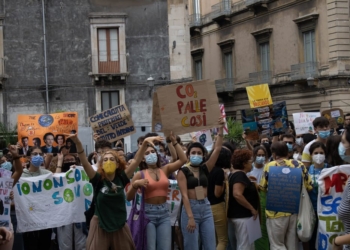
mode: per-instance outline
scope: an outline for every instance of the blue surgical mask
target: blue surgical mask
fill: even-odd
[[[5,162],[1,164],[1,168],[4,169],[11,171],[12,169],[12,164],[9,162]]]
[[[289,153],[290,152],[294,151],[293,150],[293,144],[289,143],[286,144],[288,148]]]
[[[257,164],[261,164],[265,163],[265,157],[263,156],[257,156],[255,161]]]
[[[31,162],[33,166],[37,167],[37,168],[41,166],[44,161],[43,157],[40,155],[35,155],[37,156],[33,156],[31,159]]]
[[[330,136],[330,130],[326,130],[328,131],[320,131],[319,130],[318,135],[321,137],[319,138],[326,139]]]
[[[342,160],[346,162],[350,163],[350,155],[345,155],[347,149],[344,146],[342,142],[340,142],[338,148],[338,153]]]
[[[202,163],[203,159],[204,158],[200,155],[191,155],[190,157],[190,161],[192,166],[198,166]]]
[[[157,154],[155,153],[151,153],[145,156],[145,160],[148,165],[155,165],[157,163],[158,159]]]

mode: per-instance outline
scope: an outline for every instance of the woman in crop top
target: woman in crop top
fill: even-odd
[[[145,195],[144,199],[146,216],[150,221],[147,226],[147,250],[170,250],[171,246],[172,234],[171,230],[170,215],[168,209],[167,200],[169,184],[168,176],[180,168],[187,161],[186,156],[182,149],[180,144],[177,144],[176,137],[171,134],[170,138],[179,158],[177,161],[168,164],[161,168],[161,164],[160,157],[153,145],[148,145],[147,149],[139,152],[144,155],[144,159],[139,163],[140,169],[144,174],[144,179],[141,179],[141,173],[139,172],[135,174],[132,180],[132,188],[129,189],[127,193],[127,199],[132,200],[139,188],[144,187],[145,189]],[[158,137],[157,141],[162,141],[162,137]]]
[[[197,142],[191,144],[187,150],[187,156],[189,159],[190,163],[187,167],[183,167],[178,173],[177,180],[182,196],[183,206],[181,214],[181,226],[184,242],[184,250],[188,250],[199,249],[198,244],[199,232],[203,247],[206,250],[216,250],[215,228],[211,206],[207,197],[208,177],[216,162],[221,151],[223,139],[223,127],[224,123],[221,117],[218,122],[220,126],[217,140],[210,157],[205,163],[204,155],[206,150],[202,144]]]

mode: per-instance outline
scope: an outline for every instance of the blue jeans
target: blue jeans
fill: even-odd
[[[199,250],[198,242],[199,234],[202,242],[203,250],[216,250],[216,244],[215,229],[213,217],[210,204],[207,198],[203,200],[194,200],[190,199],[190,204],[196,225],[195,231],[192,233],[188,232],[187,228],[188,222],[188,216],[184,207],[182,208],[181,219],[181,229],[183,234],[184,244],[184,250]]]
[[[167,203],[162,204],[158,205],[149,204],[145,203],[145,213],[147,217],[150,221],[147,225],[147,250],[171,250],[172,234],[171,227],[170,216]]]

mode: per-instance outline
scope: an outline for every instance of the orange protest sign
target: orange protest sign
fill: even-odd
[[[273,104],[268,84],[260,84],[258,85],[257,85],[246,87],[246,90],[247,92],[250,105],[251,108],[255,108],[259,107],[268,106],[272,104]]]
[[[63,134],[78,133],[78,112],[64,112],[62,113],[44,114],[18,115],[17,121],[18,137],[19,142],[22,142],[22,138],[28,137],[28,146],[45,146],[45,141],[50,141],[53,147],[59,146],[60,147],[64,145],[66,141],[65,138],[67,137]]]

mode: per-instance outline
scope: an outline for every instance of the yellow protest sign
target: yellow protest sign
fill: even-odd
[[[251,108],[254,108],[266,106],[273,104],[269,88],[268,84],[259,84],[261,85],[257,85],[246,87],[246,90],[247,92],[250,105]]]

